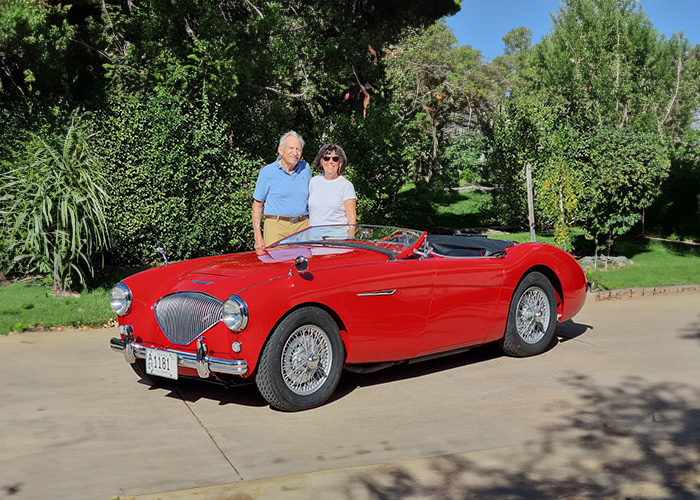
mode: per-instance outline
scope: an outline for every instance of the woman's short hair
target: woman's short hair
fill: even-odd
[[[287,138],[291,136],[296,138],[301,142],[302,150],[303,150],[304,145],[304,141],[299,134],[294,131],[289,131],[284,134],[281,137],[279,141],[278,147],[280,148],[283,146],[284,142]]]
[[[322,157],[334,152],[340,157],[340,162],[338,170],[338,174],[341,175],[345,169],[348,163],[346,155],[344,151],[339,145],[330,143],[332,144],[326,144],[321,147],[313,162],[314,167],[319,171],[323,172],[322,161],[321,163]]]

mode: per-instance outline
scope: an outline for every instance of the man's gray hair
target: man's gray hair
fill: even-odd
[[[301,136],[294,131],[290,131],[286,133],[280,138],[279,145],[277,146],[282,147],[284,142],[287,138],[291,136],[296,138],[301,142],[302,150],[303,148],[305,143]]]

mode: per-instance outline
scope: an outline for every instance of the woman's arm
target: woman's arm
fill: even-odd
[[[343,201],[347,219],[349,224],[353,225],[349,227],[349,237],[354,238],[356,219],[356,199],[354,198]]]

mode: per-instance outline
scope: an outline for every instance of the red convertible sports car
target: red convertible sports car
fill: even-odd
[[[189,376],[229,384],[244,380],[254,381],[262,395],[272,407],[287,411],[305,410],[322,404],[333,394],[343,370],[364,372],[497,341],[508,356],[529,356],[545,351],[552,341],[556,322],[571,319],[585,302],[586,278],[579,264],[568,254],[554,246],[538,243],[517,243],[466,235],[434,235],[419,231],[388,226],[314,226],[278,241],[263,252],[246,252],[167,264],[132,276],[117,284],[110,294],[111,306],[118,315],[120,337],[111,339],[111,348],[121,352],[139,376],[153,383]]]

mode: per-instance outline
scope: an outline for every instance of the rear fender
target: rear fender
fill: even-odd
[[[519,284],[526,276],[532,272],[538,272],[544,275],[550,282],[557,296],[557,307],[558,319],[563,311],[563,304],[564,296],[562,284],[554,271],[550,268],[544,265],[537,265],[527,270],[527,272],[521,277]]]

